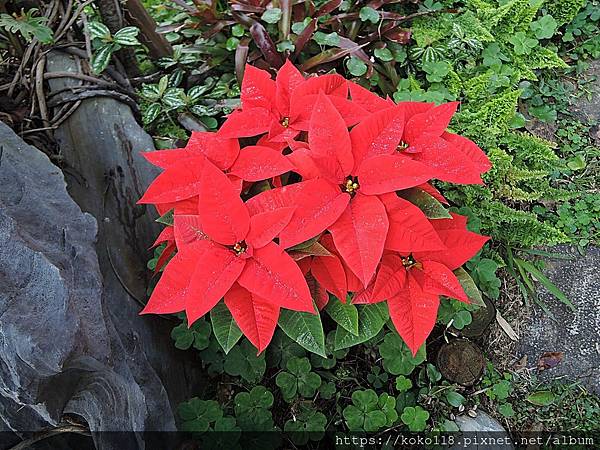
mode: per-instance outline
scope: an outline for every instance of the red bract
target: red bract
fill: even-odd
[[[251,216],[237,193],[225,175],[211,163],[206,161],[199,181],[202,194],[199,198],[198,215],[175,215],[174,235],[179,251],[166,268],[143,313],[172,313],[185,310],[190,324],[211,310],[230,290],[236,282],[251,293],[251,304],[243,310],[235,309],[240,303],[241,290],[236,288],[226,303],[242,330],[261,352],[270,340],[278,317],[279,307],[301,311],[313,311],[313,303],[303,275],[294,261],[272,240],[291,218],[294,208],[283,208]],[[267,311],[273,317],[264,317]]]
[[[440,294],[464,301],[468,299],[453,272],[476,253],[488,238],[467,231],[465,217],[453,214],[451,219],[429,219],[411,194],[415,192],[434,203],[449,204],[428,181],[435,179],[461,183],[481,183],[481,174],[491,167],[486,156],[473,142],[446,130],[458,104],[435,105],[415,102],[393,103],[338,75],[305,77],[287,61],[273,81],[268,72],[247,65],[241,89],[241,108],[232,113],[217,133],[193,133],[185,148],[144,153],[149,162],[163,169],[139,202],[155,205],[165,222],[173,211],[173,224],[164,229],[154,245],[166,244],[154,270],[164,271],[143,313],[172,313],[185,311],[190,325],[223,300],[240,329],[261,353],[271,340],[281,308],[314,313],[314,305],[322,309],[332,295],[343,301],[367,304],[386,300],[395,326],[413,352],[421,346],[435,323]]]

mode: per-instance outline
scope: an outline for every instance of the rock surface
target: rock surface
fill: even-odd
[[[172,431],[176,429],[173,410],[178,403],[193,396],[204,377],[197,363],[171,345],[169,333],[174,323],[159,317],[139,316],[140,303],[146,299],[148,250],[158,230],[149,211],[134,204],[156,174],[137,152],[153,148],[151,139],[137,124],[128,107],[110,98],[85,99],[76,112],[57,131],[68,189],[62,172],[42,153],[22,141],[3,123],[0,127],[0,431],[34,431],[59,424],[65,414],[79,416],[90,426],[97,449],[144,448],[144,436],[131,434],[97,433],[101,431]],[[49,63],[61,70],[71,70],[63,64],[49,55]]]
[[[600,59],[591,61],[589,68],[581,78],[595,80],[585,85],[585,87],[589,92],[589,96],[583,95],[575,100],[573,102],[569,108],[572,113],[580,120],[584,123],[591,125],[590,136],[594,141],[596,145],[600,145]]]
[[[574,258],[548,261],[546,274],[557,287],[562,290],[578,309],[574,312],[547,292],[544,288],[540,286],[539,297],[549,309],[552,317],[538,307],[524,328],[519,345],[519,353],[527,356],[528,366],[536,367],[540,357],[546,352],[564,352],[563,361],[552,368],[540,372],[543,377],[555,377],[565,375],[571,380],[579,380],[586,386],[600,395],[600,248],[590,247],[585,257],[579,256],[576,251],[566,246],[560,246],[550,250]]]
[[[463,435],[464,442],[460,445],[455,446],[450,450],[455,450],[462,448],[489,450],[500,450],[498,449],[510,450],[514,448],[511,442],[510,435],[502,426],[499,422],[482,411],[477,411],[477,414],[474,418],[467,415],[457,416],[455,421]],[[482,440],[487,437],[492,438],[497,442],[501,439],[503,443],[491,444]],[[465,446],[467,439],[471,439],[469,446]]]

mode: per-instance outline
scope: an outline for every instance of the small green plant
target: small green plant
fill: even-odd
[[[36,8],[32,8],[26,11],[22,10],[20,14],[9,15],[4,13],[0,15],[0,28],[12,33],[19,33],[26,42],[31,42],[34,38],[44,44],[48,44],[53,42],[53,31],[46,25],[48,18],[38,16],[39,10]]]
[[[394,398],[385,393],[378,396],[374,390],[360,390],[352,392],[352,404],[346,407],[343,412],[343,415],[350,431],[362,431],[373,432],[387,426],[391,426],[397,419],[398,415],[395,409],[396,402]]]
[[[90,35],[93,40],[94,52],[91,63],[91,67],[95,73],[100,73],[104,71],[110,62],[113,53],[124,47],[132,47],[141,45],[136,36],[140,33],[138,28],[129,26],[119,30],[113,35],[108,28],[102,22],[93,21],[88,24],[88,30]]]
[[[286,365],[287,371],[280,372],[276,378],[276,383],[280,388],[285,401],[290,402],[294,400],[297,395],[310,398],[314,396],[321,383],[321,377],[317,374],[311,371],[311,366],[308,358],[297,358],[295,357],[288,360]]]

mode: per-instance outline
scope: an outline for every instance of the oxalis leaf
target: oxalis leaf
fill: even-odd
[[[227,355],[234,345],[238,342],[242,335],[241,331],[235,322],[231,314],[224,303],[225,302],[219,302],[210,312],[210,317],[214,335],[225,353]]]
[[[388,319],[389,315],[387,307],[384,303],[378,303],[369,305],[357,305],[358,317],[358,333],[355,335],[340,326],[336,329],[334,350],[339,350],[353,346],[364,342],[370,339],[379,333]]]
[[[314,314],[306,312],[301,312],[284,309],[282,308],[278,324],[285,334],[307,350],[326,358],[325,345],[325,338],[320,316],[318,313]]]
[[[357,337],[359,332],[358,317],[358,311],[356,306],[351,304],[346,304],[336,299],[331,299],[326,306],[325,310],[336,323]]]

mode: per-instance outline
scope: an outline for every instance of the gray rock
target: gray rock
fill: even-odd
[[[584,79],[589,79],[593,80],[585,86],[589,91],[589,95],[584,95],[574,100],[569,109],[577,118],[583,122],[592,126],[592,129],[590,130],[591,138],[595,141],[596,145],[600,145],[600,60],[592,60],[588,69],[581,78]]]
[[[527,355],[530,366],[536,366],[539,359],[545,352],[564,352],[564,360],[553,368],[541,372],[542,377],[555,377],[565,375],[572,380],[578,380],[600,395],[600,248],[590,247],[585,257],[579,256],[576,251],[566,246],[560,246],[550,250],[572,257],[572,260],[549,260],[546,274],[557,287],[562,290],[578,309],[574,312],[549,294],[546,290],[540,287],[540,298],[548,307],[553,318],[539,308],[535,309],[521,336],[519,351],[521,355]]]
[[[102,449],[145,448],[144,437],[139,434],[98,433],[102,431],[172,431],[176,429],[173,410],[178,403],[193,396],[204,381],[198,362],[173,347],[168,334],[175,323],[159,317],[138,316],[148,285],[148,272],[145,267],[149,254],[148,249],[158,231],[151,214],[135,202],[156,174],[137,152],[152,148],[152,140],[137,124],[129,108],[110,98],[96,98],[83,101],[78,109],[57,131],[68,189],[62,172],[42,153],[22,141],[4,123],[0,126],[0,431],[35,431],[60,424],[65,414],[82,417],[91,428],[96,446]],[[74,61],[49,56],[49,66],[59,70],[72,70],[66,64]],[[154,448],[168,448],[155,442]]]
[[[459,429],[463,434],[463,442],[452,449],[463,448],[493,450],[499,449],[510,450],[514,448],[509,434],[498,421],[491,417],[485,412],[478,410],[475,417],[464,415],[456,417],[455,421]]]

